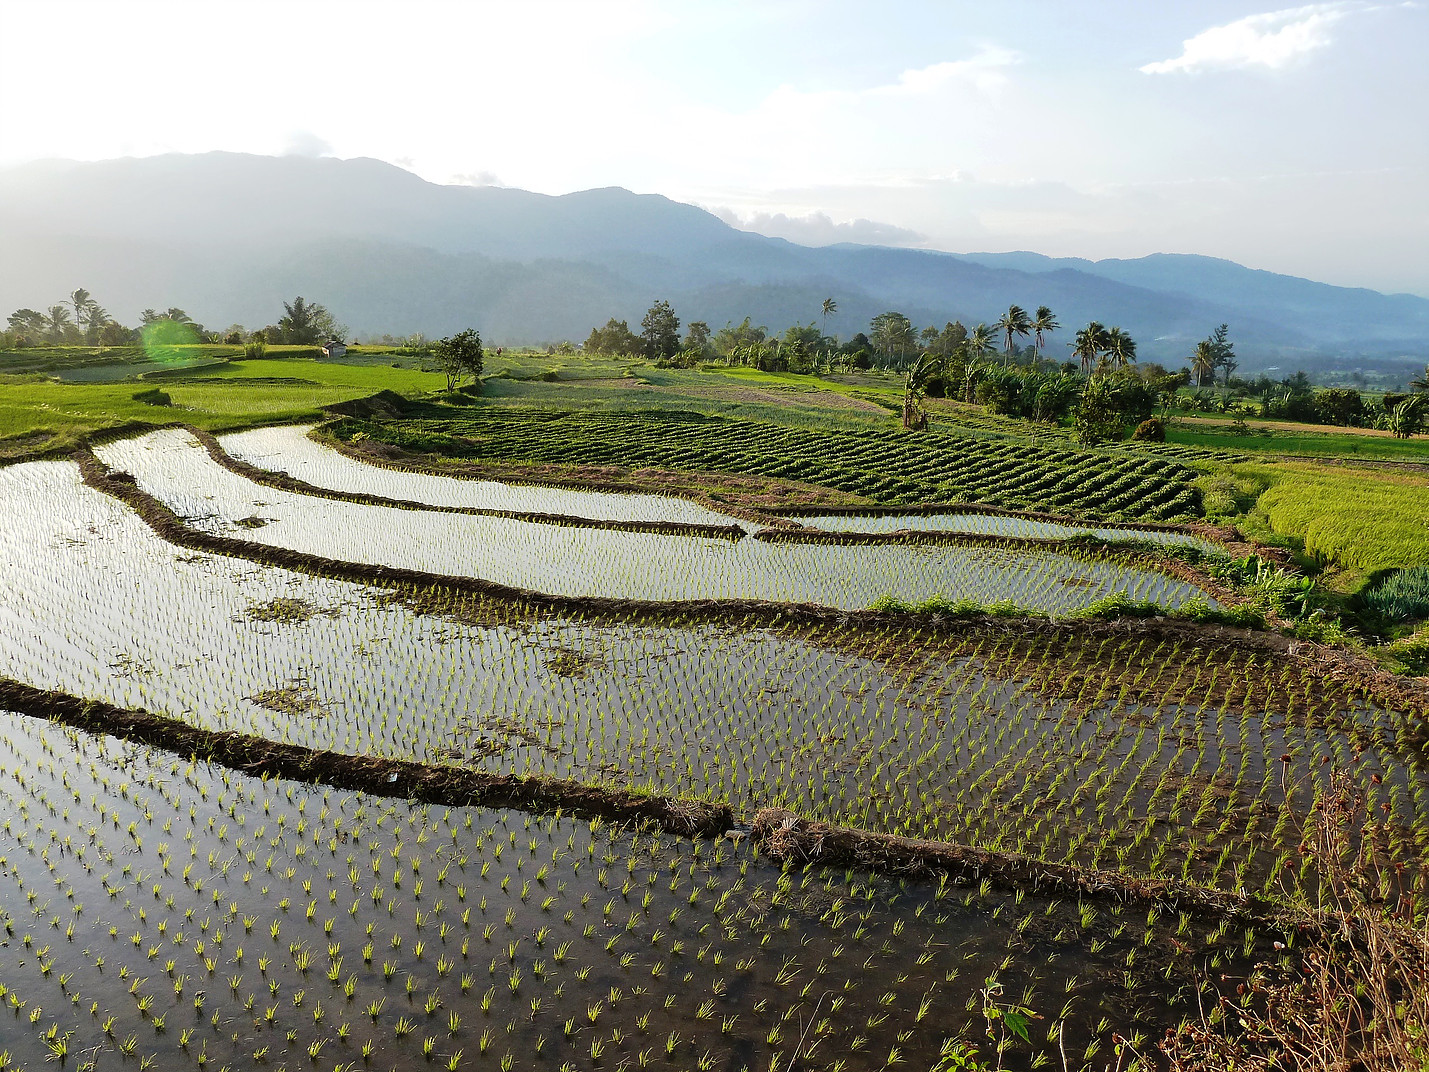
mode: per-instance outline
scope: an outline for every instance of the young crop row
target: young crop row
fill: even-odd
[[[1271,656],[1189,634],[1152,638],[1073,625],[1020,637],[993,625],[953,631],[886,619],[875,624],[708,617],[695,609],[542,616],[526,605],[449,590],[383,592],[216,557],[175,552],[114,501],[82,487],[64,462],[7,469],[0,480],[37,496],[0,535],[7,600],[0,607],[0,674],[33,684],[316,748],[615,784],[730,803],[742,811],[781,805],[814,819],[1029,853],[1037,857],[1251,888],[1301,890],[1299,834],[1329,767],[1350,767],[1369,778],[1385,852],[1416,875],[1429,847],[1429,796],[1407,730],[1424,711],[1383,709],[1361,690],[1326,678],[1314,661]]]
[[[1029,1039],[1005,1055],[1014,1068],[1063,1052],[1078,1065],[1107,1054],[1111,1024],[1142,1047],[1178,1013],[1205,999],[1189,981],[1200,963],[1232,979],[1276,937],[1178,914],[934,884],[889,883],[860,873],[771,865],[746,838],[697,843],[638,829],[480,809],[431,807],[238,774],[0,712],[0,1002],[6,1003],[5,1060],[24,1068],[67,1059],[86,1069],[123,1061],[218,1069],[308,1066],[481,1068],[764,1068],[809,1061],[830,1069],[928,1067],[959,1037],[982,1040],[986,1012],[1017,1005],[1038,1010]]]
[[[690,414],[529,413],[517,410],[484,410],[459,419],[422,419],[389,423],[345,422],[333,431],[340,436],[364,435],[402,448],[481,460],[661,468],[750,474],[804,481],[864,496],[875,503],[982,502],[1020,508],[1142,520],[1169,520],[1198,517],[1200,511],[1193,470],[1159,457],[1051,448],[938,431],[914,437],[879,431],[825,431]]]

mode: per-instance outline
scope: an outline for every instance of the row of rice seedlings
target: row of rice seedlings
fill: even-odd
[[[812,818],[1239,886],[1298,888],[1299,832],[1330,761],[1364,771],[1389,853],[1407,863],[1425,856],[1427,802],[1412,743],[1395,735],[1411,713],[1382,712],[1297,664],[1198,652],[1194,643],[1104,637],[1068,646],[986,632],[947,637],[892,622],[860,628],[814,625],[776,631],[684,621],[544,621],[490,600],[430,592],[414,611],[359,588],[204,556],[178,556],[117,504],[77,484],[68,465],[52,463],[44,515],[29,513],[3,534],[9,598],[0,609],[0,673],[36,684],[312,747],[602,781],[727,801],[744,810],[779,804]]]
[[[879,430],[857,431],[796,428],[764,422],[702,418],[688,414],[566,413],[553,420],[551,414],[489,409],[455,418],[410,420],[388,424],[345,422],[331,431],[343,439],[362,434],[400,446],[411,444],[457,457],[560,464],[607,465],[737,473],[807,482],[860,495],[882,504],[977,501],[996,505],[1154,520],[1201,514],[1192,469],[1155,457],[1058,449],[934,430],[916,439]]]
[[[889,883],[851,872],[771,867],[747,841],[694,843],[659,834],[518,813],[427,807],[246,776],[0,714],[0,913],[10,941],[0,946],[0,981],[17,1020],[5,1039],[22,1066],[71,1053],[87,1068],[118,1055],[220,1068],[373,1062],[392,1067],[424,1058],[448,1067],[783,1067],[797,1059],[839,1068],[930,1066],[950,1040],[979,1038],[988,1001],[1037,1011],[1032,1042],[1007,1055],[1010,1066],[1035,1067],[1061,1051],[1092,1063],[1116,1031],[1144,1043],[1201,998],[1190,974],[1199,963],[1232,975],[1274,938],[1106,904],[1059,902],[980,889]]]
[[[1070,550],[1053,553],[985,547],[813,544],[720,539],[547,525],[496,517],[418,512],[305,496],[258,485],[219,466],[188,432],[178,428],[105,445],[97,451],[107,464],[134,474],[142,488],[204,531],[338,560],[485,579],[510,587],[560,595],[668,601],[754,599],[858,609],[885,597],[917,602],[937,595],[989,604],[1007,600],[1030,609],[1064,615],[1111,595],[1161,602],[1172,609],[1201,594],[1193,585],[1153,571],[1133,568]]]
[[[220,437],[220,443],[229,454],[253,466],[282,472],[311,485],[343,493],[374,495],[450,508],[469,508],[548,513],[612,521],[659,521],[711,525],[738,524],[737,520],[683,498],[653,494],[588,491],[544,486],[518,485],[498,481],[472,480],[417,472],[386,469],[350,458],[309,438],[312,426],[288,425],[254,429]]]

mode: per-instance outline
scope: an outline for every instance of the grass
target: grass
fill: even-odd
[[[1372,436],[1350,431],[1303,432],[1266,431],[1237,434],[1228,426],[1205,431],[1195,430],[1173,423],[1167,432],[1167,442],[1187,446],[1240,452],[1423,462],[1429,464],[1429,438],[1396,439],[1388,436]]]
[[[85,435],[129,422],[190,423],[213,431],[320,416],[323,406],[388,388],[413,394],[444,387],[444,377],[409,369],[329,363],[306,359],[267,359],[256,361],[240,361],[201,370],[202,375],[169,374],[156,381],[172,400],[172,406],[162,407],[135,401],[137,382],[69,384],[32,376],[0,376],[0,457],[7,439],[31,439],[40,431],[52,438],[51,446],[64,446]]]
[[[1424,473],[1350,469],[1304,462],[1287,462],[1283,464],[1239,467],[1238,471],[1263,479],[1269,485],[1257,502],[1256,510],[1267,517],[1276,532],[1303,539],[1305,552],[1323,562],[1366,572],[1429,564],[1429,478]]]

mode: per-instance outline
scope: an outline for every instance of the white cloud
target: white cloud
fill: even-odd
[[[735,228],[810,246],[821,246],[842,243],[900,246],[919,246],[925,241],[924,236],[918,232],[898,225],[859,218],[837,222],[827,213],[815,211],[805,215],[789,215],[783,212],[753,212],[742,216],[730,208],[712,207],[708,210]]]
[[[330,143],[313,132],[305,130],[296,130],[289,133],[280,155],[318,158],[333,155],[333,148]]]
[[[476,172],[452,174],[448,179],[448,183],[454,185],[506,187],[506,185],[495,172],[488,170],[481,170]]]
[[[1330,27],[1351,13],[1365,9],[1364,5],[1331,1],[1249,16],[1224,25],[1213,27],[1184,41],[1182,53],[1177,57],[1144,65],[1138,69],[1145,74],[1188,73],[1231,68],[1258,67],[1280,69],[1330,44]]]

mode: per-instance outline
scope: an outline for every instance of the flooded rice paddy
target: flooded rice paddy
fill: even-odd
[[[839,545],[733,540],[551,525],[496,517],[431,513],[317,498],[258,485],[218,465],[188,431],[171,430],[109,444],[96,451],[109,466],[134,474],[140,486],[199,530],[344,561],[479,578],[510,587],[557,595],[664,601],[750,599],[859,609],[885,597],[915,603],[937,596],[989,604],[1006,600],[1044,613],[1066,614],[1111,595],[1158,601],[1172,609],[1204,594],[1195,586],[1154,571],[1061,552],[1025,551],[982,546]]]
[[[704,842],[558,817],[431,806],[262,778],[0,712],[0,1000],[7,1004],[0,1046],[20,1068],[55,1060],[152,1068],[159,1060],[208,1066],[509,1068],[929,1068],[956,1038],[983,1043],[987,1002],[1033,1008],[1033,1037],[1008,1049],[1006,1068],[1049,1060],[1102,1068],[1114,1030],[1143,1046],[1197,1003],[1194,977],[1234,979],[1278,937],[1170,910],[942,885],[772,863],[742,831]],[[1354,683],[1325,680],[1313,661],[1187,635],[992,624],[964,627],[699,615],[679,607],[553,615],[477,595],[357,585],[172,547],[119,502],[85,486],[72,462],[0,467],[0,677],[307,747],[504,772],[537,773],[729,803],[741,817],[777,805],[811,818],[1091,866],[1296,898],[1314,893],[1298,844],[1329,769],[1350,768],[1365,782],[1379,850],[1420,889],[1429,848],[1429,784],[1412,728],[1426,712],[1384,709]],[[340,504],[261,489],[214,464],[183,432],[105,447],[106,458],[205,529],[254,539],[285,528],[299,543],[357,552],[390,528],[387,551],[432,539],[422,512],[321,513]],[[586,584],[650,591],[651,544],[603,545],[634,560]],[[520,529],[451,530],[439,562],[480,531],[520,549]],[[521,568],[559,586],[576,572],[546,571],[549,542]],[[872,546],[844,550],[966,553],[967,549]],[[953,576],[945,560],[919,578]]]
[[[439,507],[547,513],[607,521],[657,521],[720,526],[749,524],[678,497],[653,494],[600,492],[479,480],[384,469],[349,457],[309,439],[310,425],[289,425],[255,429],[219,437],[227,454],[256,467],[284,473],[314,486],[344,493],[400,498]]]

